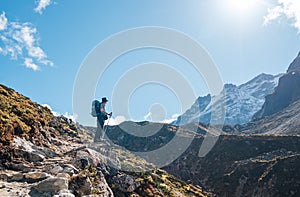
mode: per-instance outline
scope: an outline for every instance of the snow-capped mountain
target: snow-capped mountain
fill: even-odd
[[[238,86],[231,84],[225,84],[223,90],[221,94],[213,97],[209,94],[203,97],[199,97],[193,105],[183,115],[179,116],[177,120],[172,123],[178,125],[184,125],[189,123],[194,122],[210,123],[211,117],[211,113],[213,109],[220,109],[222,104],[225,104],[225,119],[223,123],[233,125],[238,124],[242,124],[250,122],[252,117],[256,112],[260,110],[265,101],[265,96],[273,92],[274,88],[278,85],[278,81],[282,74],[277,75],[275,76],[267,74],[261,74],[244,84]],[[222,97],[225,101],[221,102]],[[221,95],[225,95],[225,98]]]

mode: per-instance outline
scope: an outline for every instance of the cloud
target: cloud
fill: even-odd
[[[51,4],[51,0],[37,0],[36,3],[38,4],[36,8],[35,7],[34,11],[40,13],[38,14],[42,14],[42,10],[43,10],[48,6]]]
[[[63,116],[74,121],[75,123],[78,116],[76,115],[78,114],[73,114],[73,115],[68,113],[68,112],[63,113],[65,114],[60,114],[60,113],[53,110],[49,104],[42,104],[43,107],[47,107],[52,113],[54,116]]]
[[[52,113],[54,116],[60,116],[60,114],[52,110],[51,106],[48,104],[42,104],[43,107],[47,107]]]
[[[5,30],[7,26],[7,18],[5,16],[5,12],[3,12],[0,16],[0,31]]]
[[[291,20],[292,26],[298,30],[298,33],[300,33],[300,1],[298,0],[277,0],[279,5],[276,6],[271,9],[268,9],[268,13],[267,16],[264,17],[264,23],[262,24],[266,25],[270,24],[270,22],[278,19],[283,16],[287,17],[287,19]]]
[[[40,69],[38,65],[46,65],[53,66],[53,62],[48,59],[46,54],[40,46],[39,41],[39,36],[36,28],[32,24],[27,22],[23,23],[19,22],[9,22],[6,16],[4,11],[0,16],[0,45],[1,51],[0,49],[0,54],[7,56],[9,56],[13,59],[17,59],[19,58],[23,60],[26,67],[34,70],[38,70]]]
[[[25,58],[25,59],[24,63],[27,68],[30,68],[36,71],[37,70],[39,70],[39,67],[35,64],[34,64],[32,59],[30,58]]]
[[[166,119],[161,122],[161,123],[165,123],[169,124],[175,121],[176,119],[177,121],[177,118],[181,115],[179,114],[173,114],[170,119]]]
[[[111,126],[116,125],[118,125],[123,122],[127,120],[126,119],[124,116],[118,116],[114,118],[109,118],[109,119],[105,121],[105,125],[107,125],[107,124]]]
[[[161,119],[161,117],[158,119],[154,119],[152,118],[152,114],[153,113],[149,112],[144,116],[144,119],[148,121],[152,121],[162,123],[168,123],[168,124],[173,122],[181,115],[179,114],[174,114],[170,117],[172,118]]]

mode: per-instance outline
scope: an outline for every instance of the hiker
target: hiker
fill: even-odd
[[[99,106],[95,106],[95,108],[97,116],[97,130],[95,134],[94,141],[95,142],[102,140],[103,137],[105,133],[104,132],[104,123],[108,118],[108,116],[112,117],[112,111],[111,113],[107,113],[105,110],[105,107],[108,101],[106,97],[104,97],[103,96],[101,104],[98,100],[98,102],[94,102],[96,103],[94,104]]]

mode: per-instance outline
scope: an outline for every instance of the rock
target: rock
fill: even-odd
[[[9,178],[9,176],[5,173],[1,173],[0,176],[0,180],[7,181]]]
[[[71,178],[69,185],[71,191],[77,196],[81,196],[90,194],[92,190],[92,184],[89,178],[85,175],[80,174],[80,175],[75,176]]]
[[[52,174],[57,175],[57,174],[62,172],[63,170],[63,168],[61,166],[57,165],[55,166],[51,169],[50,170],[49,172]]]
[[[34,145],[32,143],[18,137],[15,137],[13,143],[13,144],[16,148],[15,150],[16,156],[24,159],[27,161],[32,162],[36,162],[43,161],[46,155],[41,151]]]
[[[59,173],[55,176],[57,177],[66,178],[66,179],[70,179],[71,176],[67,173]]]
[[[68,182],[66,178],[56,177],[54,178],[48,178],[44,180],[37,184],[34,188],[39,192],[57,192],[64,189],[68,189]]]
[[[64,190],[66,189],[59,191],[59,194],[57,195],[52,196],[54,197],[75,197],[74,193],[73,195],[69,190]]]
[[[10,169],[15,171],[30,172],[28,171],[32,170],[33,165],[31,165],[24,163],[18,163],[8,162],[10,163],[6,163],[8,169]]]
[[[16,181],[22,181],[24,177],[22,173],[11,171],[5,171],[7,172],[2,172],[4,173],[0,174],[0,180],[11,182]]]
[[[64,169],[63,172],[67,172],[64,170],[67,169],[71,171],[73,171],[73,173],[77,173],[75,174],[79,173],[79,170],[71,164],[65,164],[63,165]]]
[[[50,177],[50,175],[44,172],[31,172],[24,174],[24,178],[25,178],[27,182],[32,183],[40,181]]]
[[[76,154],[76,162],[77,166],[78,166],[82,169],[83,169],[91,163],[93,163],[93,159],[89,153],[81,150],[79,151],[77,151]]]
[[[113,177],[112,180],[112,184],[115,185],[116,189],[120,190],[120,191],[128,193],[133,192],[136,188],[140,186],[141,185],[137,182],[135,180],[132,176],[125,174],[118,174],[118,175]]]
[[[25,176],[21,173],[15,173],[17,174],[13,174],[10,180],[11,181],[22,181],[24,177]]]

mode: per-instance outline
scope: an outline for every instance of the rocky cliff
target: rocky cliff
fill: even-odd
[[[269,116],[278,112],[287,107],[291,104],[299,99],[300,99],[300,52],[297,57],[295,59],[290,65],[286,74],[283,75],[279,80],[278,86],[276,87],[274,92],[266,97],[264,105],[263,105],[261,110],[256,113],[253,117],[254,120]]]

